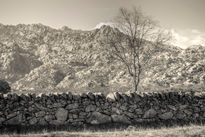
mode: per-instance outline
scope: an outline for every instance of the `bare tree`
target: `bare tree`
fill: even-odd
[[[133,92],[137,91],[139,83],[140,83],[140,76],[142,72],[143,66],[144,65],[148,62],[150,57],[151,57],[151,52],[144,50],[148,44],[151,45],[157,45],[162,44],[166,42],[170,39],[170,35],[169,34],[165,34],[165,31],[162,31],[158,25],[149,17],[144,15],[143,14],[140,9],[133,8],[133,10],[129,10],[124,8],[120,8],[119,13],[119,14],[115,19],[113,23],[113,25],[114,31],[113,31],[106,36],[102,43],[106,45],[107,49],[113,57],[114,57],[120,61],[125,65],[130,76],[132,77],[133,81]]]

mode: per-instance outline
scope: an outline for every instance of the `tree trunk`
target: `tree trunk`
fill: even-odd
[[[137,90],[137,85],[136,87],[137,83],[136,74],[134,74],[133,77],[133,92],[136,92]]]
[[[133,78],[133,92],[136,92],[137,91],[137,87],[136,84],[137,86],[137,82],[136,75],[137,77],[136,64],[136,59],[134,55],[133,57],[133,71],[134,69]]]
[[[140,81],[141,70],[141,66],[142,65],[138,64],[138,71],[136,83],[136,91],[137,91]]]

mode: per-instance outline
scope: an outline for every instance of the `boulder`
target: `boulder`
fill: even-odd
[[[56,112],[56,114],[55,115],[58,121],[62,121],[63,122],[67,120],[68,112],[67,110],[63,108],[59,108]]]
[[[131,124],[130,120],[125,116],[121,115],[111,115],[112,121],[116,123],[122,123],[127,124]]]
[[[148,110],[147,110],[144,115],[143,118],[152,118],[156,116],[157,112],[152,108]]]
[[[87,123],[94,124],[94,125],[101,124],[110,123],[111,121],[111,117],[107,115],[97,112],[93,112],[89,118],[88,117]]]
[[[160,119],[167,120],[172,118],[173,117],[173,113],[171,112],[168,112],[164,113],[160,115],[159,116]]]

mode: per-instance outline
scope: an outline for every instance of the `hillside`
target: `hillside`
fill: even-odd
[[[126,68],[119,62],[111,57],[103,48],[99,41],[102,40],[106,33],[111,33],[116,30],[108,26],[103,26],[99,29],[89,31],[73,30],[67,27],[63,27],[60,29],[55,29],[39,24],[35,24],[27,25],[21,24],[14,26],[0,24],[0,78],[7,80],[10,84],[14,92],[43,92],[86,91],[125,91],[129,90],[129,85],[131,84],[131,80],[126,72]],[[201,46],[193,46],[185,50],[173,46],[163,45],[151,46],[147,45],[145,50],[150,49],[152,55],[149,63],[145,65],[140,86],[141,90],[159,89],[175,87],[184,87],[198,85],[204,85],[205,81],[205,47]]]

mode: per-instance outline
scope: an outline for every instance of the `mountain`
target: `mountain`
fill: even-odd
[[[10,84],[13,92],[63,92],[67,91],[76,92],[97,91],[101,92],[114,91],[128,91],[132,82],[126,70],[125,66],[107,53],[100,41],[108,34],[112,34],[112,32],[117,30],[109,26],[102,26],[101,28],[89,31],[73,30],[67,27],[63,27],[60,29],[56,29],[40,24],[32,24],[28,25],[20,24],[15,26],[11,25],[6,25],[0,24],[0,78],[7,80]],[[165,45],[159,45],[153,46],[147,45],[144,50],[147,51],[151,51],[151,57],[148,63],[144,67],[140,85],[140,90],[145,90],[147,91],[157,89],[192,86],[197,85],[204,85],[205,81],[205,47],[197,45],[185,49],[181,49],[173,46]]]

